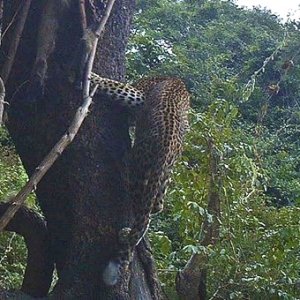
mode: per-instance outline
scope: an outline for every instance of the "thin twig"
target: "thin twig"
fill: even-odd
[[[3,122],[3,118],[5,99],[5,86],[3,81],[1,77],[0,78],[0,126],[2,126]]]
[[[11,204],[3,215],[0,220],[0,233],[4,229],[24,202],[29,194],[36,189],[37,185],[49,169],[66,148],[73,140],[81,126],[89,111],[89,107],[92,103],[92,99],[99,85],[96,85],[92,90],[91,94],[88,93],[86,97],[83,98],[83,103],[78,109],[73,120],[67,131],[61,138],[35,170],[35,171],[28,181],[14,198],[12,198],[10,202]],[[89,58],[89,67],[88,69],[90,74],[92,67],[93,61],[95,56],[96,48],[99,37],[102,33],[111,11],[112,6],[115,1],[110,1],[106,9],[104,17],[96,31],[97,37],[96,41],[95,41],[93,50],[94,50]],[[89,85],[88,86],[87,92],[89,92]]]
[[[14,32],[11,39],[11,43],[9,46],[8,52],[7,59],[4,63],[3,67],[1,71],[3,81],[6,83],[12,68],[17,50],[27,17],[31,3],[31,0],[25,0],[22,9],[20,12],[19,19],[15,27]]]
[[[109,17],[111,13],[112,8],[114,4],[115,0],[109,0],[107,4],[105,12],[103,16],[99,25],[95,31],[95,39],[93,43],[92,49],[88,59],[86,68],[83,80],[83,98],[89,97],[90,83],[90,77],[93,65],[97,47],[98,42],[101,35],[104,32],[105,26]]]

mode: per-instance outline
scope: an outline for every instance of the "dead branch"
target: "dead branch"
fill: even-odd
[[[4,63],[1,73],[4,83],[6,83],[12,68],[17,50],[19,45],[20,40],[24,27],[27,17],[31,3],[31,0],[25,0],[22,8],[19,14],[18,21],[14,29],[14,31],[12,35],[7,55],[7,59]]]
[[[73,141],[89,111],[89,108],[92,102],[92,99],[98,87],[97,84],[89,95],[89,90],[90,84],[89,79],[95,56],[98,40],[105,28],[105,25],[110,15],[112,7],[115,1],[111,0],[108,4],[103,18],[95,32],[96,36],[93,46],[92,52],[89,58],[86,75],[83,103],[78,109],[66,133],[61,138],[35,170],[35,171],[28,181],[15,197],[11,199],[10,204],[11,204],[3,215],[0,220],[0,231],[2,231],[7,225],[32,191],[35,190],[37,185],[49,169],[70,143]]]
[[[94,33],[95,33],[95,39],[94,39],[91,52],[88,58],[87,64],[84,75],[83,80],[83,98],[89,97],[90,83],[90,77],[95,57],[98,42],[101,35],[104,32],[105,26],[109,17],[111,13],[112,8],[114,4],[115,0],[109,0],[107,4],[105,12],[97,28]]]

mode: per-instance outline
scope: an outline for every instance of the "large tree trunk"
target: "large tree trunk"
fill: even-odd
[[[116,253],[118,248],[117,235],[121,228],[127,227],[132,217],[130,201],[126,195],[122,174],[125,168],[124,157],[130,148],[130,143],[126,109],[106,102],[104,97],[96,96],[90,113],[74,141],[53,166],[38,186],[36,192],[41,207],[46,219],[51,241],[51,250],[60,278],[51,296],[56,299],[160,299],[160,290],[149,251],[144,241],[138,247],[129,271],[123,272],[119,283],[113,288],[106,286],[102,280],[102,272],[107,263]],[[69,1],[71,4],[62,15],[53,52],[47,61],[47,76],[43,96],[39,96],[30,79],[37,51],[37,34],[41,18],[44,18],[42,6],[46,1],[34,0],[31,5],[11,74],[6,84],[7,99],[10,103],[8,117],[8,127],[22,161],[29,175],[66,130],[77,108],[81,102],[81,91],[76,90],[73,84],[69,83],[67,71],[70,65],[74,63],[75,56],[82,34],[78,5],[78,1]],[[117,0],[104,35],[100,40],[94,70],[103,76],[120,80],[124,78],[125,48],[129,33],[129,28],[134,8],[134,0]],[[8,23],[21,1],[5,1],[5,18]],[[13,30],[10,29],[4,38],[1,55],[1,64],[5,61]],[[103,8],[102,1],[85,1],[98,7],[97,14],[101,15]],[[88,10],[88,21],[92,22],[93,14]]]

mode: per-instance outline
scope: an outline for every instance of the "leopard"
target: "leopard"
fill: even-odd
[[[100,91],[105,93],[122,105],[138,108],[135,112],[135,136],[134,143],[128,155],[127,181],[128,193],[133,205],[134,219],[133,224],[120,230],[119,235],[120,248],[116,256],[110,260],[103,272],[103,279],[104,283],[111,286],[117,283],[122,269],[127,269],[132,259],[135,247],[140,243],[148,229],[152,215],[160,212],[163,208],[163,202],[170,180],[172,169],[183,151],[184,137],[189,128],[188,119],[188,112],[190,108],[190,95],[182,79],[171,77],[146,77],[131,85],[101,77],[92,72],[91,79],[91,85],[98,84]]]

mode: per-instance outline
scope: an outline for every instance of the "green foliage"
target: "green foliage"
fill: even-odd
[[[153,226],[154,232],[150,235],[157,253],[158,266],[161,271],[161,277],[169,294],[173,297],[175,272],[184,265],[192,253],[203,253],[209,257],[208,294],[229,299],[294,299],[300,292],[297,287],[299,283],[300,259],[299,261],[300,231],[299,208],[295,206],[279,209],[266,206],[266,202],[263,196],[264,183],[269,181],[269,173],[273,172],[270,168],[264,169],[256,165],[255,142],[239,125],[238,109],[233,105],[223,100],[211,104],[205,113],[193,113],[192,118],[192,128],[188,138],[183,158],[173,175],[174,183],[168,195],[166,211]],[[215,246],[202,247],[199,243],[202,222],[207,216],[206,205],[209,189],[209,166],[208,143],[210,139],[214,141],[220,159],[219,168],[219,175],[221,179],[220,194],[222,201],[222,213],[220,237],[220,242]],[[281,176],[283,181],[295,179],[290,183],[292,191],[293,184],[300,184],[295,174],[287,172]],[[283,164],[281,168],[291,169],[293,165]]]
[[[157,0],[151,2],[139,0],[133,33],[128,50],[128,74],[131,80],[146,74],[179,76],[184,79],[193,95],[192,102],[191,127],[182,159],[173,174],[173,183],[167,195],[165,212],[154,220],[150,237],[154,246],[158,267],[165,288],[171,299],[176,299],[174,283],[177,270],[183,267],[193,253],[204,253],[208,258],[208,292],[210,299],[295,299],[300,295],[299,284],[300,267],[299,262],[300,237],[299,232],[299,186],[300,182],[299,143],[299,90],[300,86],[299,47],[299,26],[295,23],[284,24],[268,11],[240,9],[231,1],[179,1]],[[207,202],[210,186],[210,167],[211,161],[209,143],[213,143],[218,159],[218,191],[221,202],[221,225],[219,242],[215,245],[201,246],[200,240],[203,221],[212,217],[207,212]],[[279,85],[279,93],[270,93],[268,88],[273,85]],[[282,66],[291,59],[295,65],[287,70]]]
[[[0,240],[0,276],[0,288],[5,290],[14,289],[20,287],[21,285],[26,264],[27,250],[23,238],[15,234],[11,233],[1,233]]]
[[[259,202],[257,199],[247,203],[234,203],[230,208],[226,215],[229,221],[223,228],[221,237],[221,241],[217,247],[211,251],[209,263],[209,287],[211,294],[216,294],[226,299],[295,299],[300,294],[299,285],[299,272],[300,268],[299,251],[300,229],[299,212],[299,208],[285,208],[278,211],[277,209],[264,207],[264,203]]]
[[[27,253],[26,247],[22,237],[12,233],[1,233],[0,238],[0,289],[13,289],[21,286],[24,270],[25,270]],[[25,183],[28,178],[24,169],[18,157],[15,152],[7,131],[2,127],[0,127],[0,201],[7,201],[9,197],[15,195]],[[34,196],[30,196],[27,203],[32,207],[34,204]]]
[[[183,78],[192,94],[191,126],[182,159],[174,171],[172,184],[167,195],[165,212],[154,219],[150,235],[162,284],[171,299],[177,299],[174,285],[177,271],[184,266],[192,254],[200,253],[206,256],[208,272],[207,284],[209,299],[300,299],[300,261],[299,257],[300,241],[299,211],[300,203],[300,119],[299,100],[300,96],[299,33],[300,24],[296,22],[284,24],[268,11],[256,9],[248,10],[238,8],[233,1],[205,0],[139,0],[127,53],[128,78],[133,80],[144,75],[169,75]],[[24,184],[26,175],[15,153],[6,131],[0,127],[0,199],[4,200]],[[19,238],[13,235],[1,235],[0,286],[7,288],[19,286],[26,253],[24,245]],[[220,230],[218,244],[203,246],[200,242],[202,221],[214,219],[207,211],[207,203],[211,186],[211,143],[218,159],[216,188],[221,202]],[[279,86],[277,93],[270,93],[270,86]],[[290,60],[294,65],[287,69],[282,66]]]
[[[21,165],[10,144],[8,136],[8,133],[1,128],[0,135],[1,146],[0,159],[0,200],[4,200],[18,190],[26,180],[26,174],[23,169]]]

